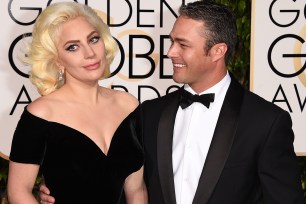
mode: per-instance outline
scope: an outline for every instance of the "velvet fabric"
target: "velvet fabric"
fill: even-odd
[[[41,171],[45,179],[46,184],[55,198],[57,204],[66,203],[104,203],[113,204],[118,203],[122,194],[124,182],[128,175],[140,169],[144,161],[144,156],[141,145],[141,141],[137,137],[138,135],[135,121],[132,113],[122,122],[114,134],[107,155],[105,155],[97,145],[88,137],[75,129],[59,123],[47,121],[32,114],[25,109],[17,126],[13,139],[10,157],[11,161],[22,163],[37,164],[41,166]]]

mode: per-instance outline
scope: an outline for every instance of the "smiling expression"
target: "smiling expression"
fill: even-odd
[[[178,83],[189,84],[195,91],[199,90],[202,91],[209,87],[212,83],[212,79],[217,75],[220,70],[216,69],[218,63],[211,50],[215,49],[214,45],[207,53],[205,49],[206,38],[204,37],[205,27],[204,23],[202,21],[194,20],[190,18],[184,16],[180,16],[176,21],[170,34],[171,46],[167,54],[171,60],[173,65],[173,80]]]

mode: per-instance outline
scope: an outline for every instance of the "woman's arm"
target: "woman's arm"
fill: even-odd
[[[7,188],[8,192],[8,197],[10,204],[36,204],[38,203],[34,196],[33,196],[32,192],[34,185],[39,169],[39,165],[33,164],[15,163],[17,162],[10,161],[9,163],[8,184]]]
[[[125,181],[124,188],[126,199],[127,204],[146,204],[148,203],[148,199],[146,186],[143,177],[143,166],[141,169],[128,176]]]

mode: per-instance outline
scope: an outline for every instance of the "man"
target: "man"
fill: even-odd
[[[290,116],[287,112],[254,94],[243,89],[237,81],[228,73],[226,65],[234,48],[236,41],[236,28],[234,15],[224,6],[207,1],[196,1],[180,8],[178,17],[170,34],[172,43],[167,56],[172,60],[174,73],[173,78],[175,82],[185,84],[182,88],[163,97],[144,102],[138,109],[139,117],[143,134],[143,143],[146,157],[145,166],[145,178],[151,204],[216,204],[231,203],[236,204],[259,203],[262,198],[265,203],[289,204],[298,203],[303,203],[303,197],[300,180],[300,174],[293,146],[294,137]],[[189,93],[202,95],[207,94],[205,105],[200,103],[201,99],[194,97],[188,98]],[[194,99],[194,103],[188,104]]]
[[[236,40],[236,27],[234,15],[225,7],[208,1],[199,1],[188,4],[180,8],[179,15],[170,34],[172,43],[167,56],[172,60],[174,73],[172,78],[178,83],[185,84],[184,88],[158,99],[144,102],[141,107],[143,126],[143,139],[146,156],[145,173],[147,186],[151,203],[158,204],[187,204],[191,203],[198,204],[208,203],[213,204],[231,203],[235,204],[258,203],[263,194],[264,203],[292,204],[297,203],[303,203],[299,170],[293,147],[294,136],[291,127],[291,120],[288,113],[254,94],[244,90],[227,71],[226,64],[234,48]],[[187,107],[180,107],[180,101],[184,100],[183,95],[184,89],[194,94],[214,93],[214,101],[210,103],[209,108],[199,103],[194,103]]]

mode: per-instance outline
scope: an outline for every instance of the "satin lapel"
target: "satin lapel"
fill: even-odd
[[[177,111],[179,104],[179,90],[176,97],[173,97],[171,101],[170,100],[164,108],[163,112],[161,113],[161,117],[159,122],[157,140],[157,157],[159,176],[162,190],[164,198],[166,204],[176,204],[175,197],[175,193],[173,173],[172,162],[172,144],[174,124]]]
[[[201,175],[195,196],[192,204],[204,204],[208,203],[208,201],[217,183],[229,154],[234,138],[238,122],[240,109],[242,103],[244,90],[232,76],[232,80],[227,93],[225,97],[223,105],[221,109],[219,117],[214,134],[207,157]]]

